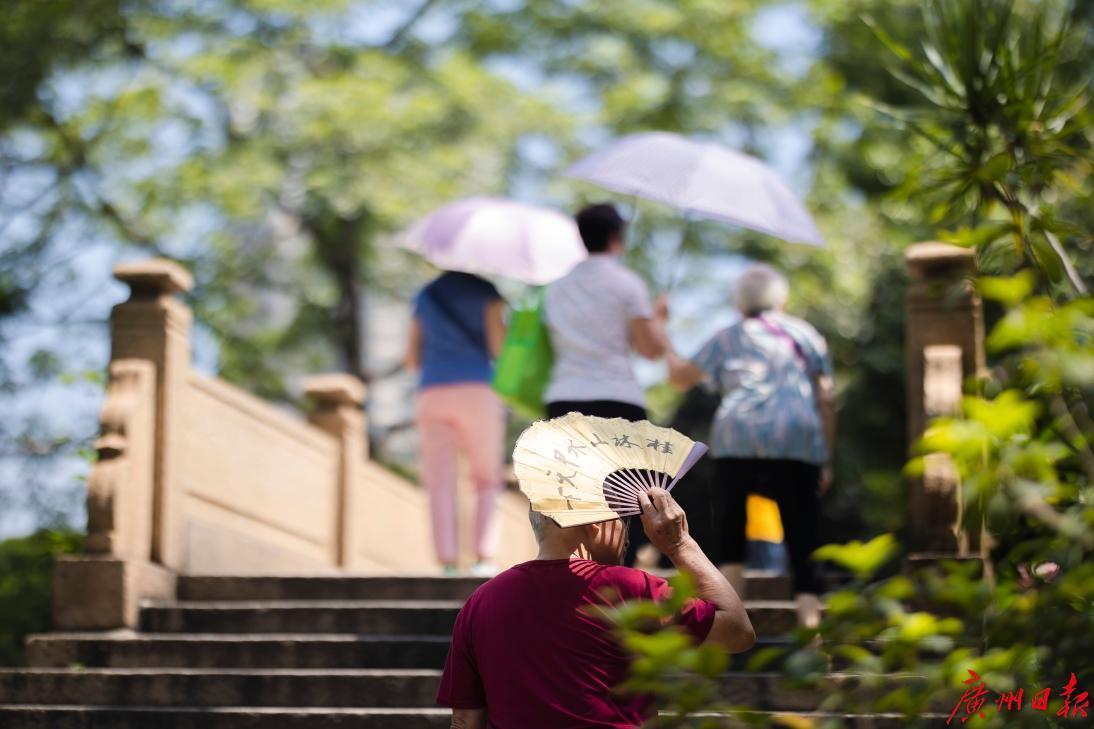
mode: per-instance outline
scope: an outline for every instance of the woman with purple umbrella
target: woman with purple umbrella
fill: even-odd
[[[491,562],[497,543],[496,501],[503,487],[505,408],[491,387],[492,361],[499,355],[505,336],[504,303],[496,288],[478,274],[500,276],[539,286],[558,278],[586,256],[573,221],[553,210],[504,199],[477,197],[451,202],[415,224],[403,235],[399,245],[426,258],[444,273],[421,290],[416,299],[406,366],[422,369],[416,419],[420,438],[420,481],[429,495],[436,553],[447,575],[457,572],[459,555],[457,495],[459,455],[463,454],[476,495],[473,575],[488,576],[497,571]]]
[[[421,483],[429,494],[435,550],[446,574],[456,574],[459,556],[457,494],[458,456],[462,454],[468,464],[470,479],[475,489],[474,546],[477,561],[471,573],[488,577],[496,570],[491,563],[497,544],[496,501],[503,487],[505,408],[490,386],[493,359],[497,357],[505,337],[504,301],[494,285],[474,274],[450,271],[441,274],[419,292],[416,298],[408,352],[405,361],[407,367],[421,370],[416,420],[420,441]]]

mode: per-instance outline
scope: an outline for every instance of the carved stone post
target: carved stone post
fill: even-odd
[[[99,457],[88,478],[88,533],[85,555],[60,558],[54,576],[54,626],[59,629],[106,629],[136,626],[140,600],[151,597],[168,598],[175,593],[175,573],[181,568],[184,551],[170,461],[176,453],[183,394],[190,363],[189,332],[191,313],[173,294],[190,289],[191,277],[185,270],[170,261],[156,260],[117,266],[114,276],[130,285],[131,297],[112,310],[112,349],[109,385],[101,416],[101,433],[95,444]]]
[[[109,365],[109,382],[100,420],[100,436],[95,442],[97,461],[89,475],[87,485],[87,512],[88,520],[85,552],[148,562],[151,555],[154,486],[155,394],[155,370],[151,363],[141,360],[116,360]]]
[[[984,370],[983,326],[981,302],[970,281],[975,269],[974,251],[941,243],[928,242],[911,246],[906,253],[906,263],[912,278],[906,296],[906,347],[908,435],[912,445],[921,437],[932,417],[955,411],[959,408],[963,382]],[[913,553],[964,554],[970,545],[960,531],[960,486],[954,466],[944,455],[927,458],[925,475],[910,482],[910,549]]]
[[[180,451],[180,428],[184,426],[184,394],[191,361],[190,340],[191,310],[174,295],[192,288],[192,278],[188,271],[171,261],[155,259],[148,261],[118,265],[114,272],[115,278],[131,286],[130,299],[114,307],[111,317],[112,333],[112,360],[131,358],[150,361],[156,370],[156,425],[154,517],[151,560],[178,572],[184,567],[185,549],[181,517],[180,493],[175,484],[173,460]]]
[[[311,377],[305,383],[305,393],[316,405],[309,417],[310,422],[338,439],[341,454],[337,481],[336,522],[333,526],[336,532],[334,563],[344,570],[351,565],[356,549],[356,540],[361,536],[353,526],[356,505],[354,499],[357,492],[354,487],[356,477],[367,456],[366,421],[362,407],[366,397],[366,387],[358,378],[347,374],[329,374]]]

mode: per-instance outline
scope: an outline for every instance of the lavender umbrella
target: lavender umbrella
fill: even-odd
[[[574,220],[556,211],[500,198],[474,197],[453,202],[442,207],[410,227],[399,240],[399,245],[421,255],[440,269],[507,277],[533,285],[546,284],[562,276],[587,255]]]
[[[715,144],[696,141],[666,132],[647,132],[626,136],[580,160],[569,168],[566,175],[592,182],[610,190],[664,203],[699,215],[724,221],[794,242],[823,245],[823,241],[810,214],[794,194],[769,167],[755,158]]]

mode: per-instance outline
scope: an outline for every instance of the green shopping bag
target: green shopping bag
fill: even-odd
[[[543,314],[543,296],[540,290],[533,303],[513,310],[503,346],[495,365],[492,387],[509,406],[526,417],[541,418],[545,417],[544,391],[549,380],[554,358]]]

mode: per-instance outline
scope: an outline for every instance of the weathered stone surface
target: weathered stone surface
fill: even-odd
[[[57,633],[33,636],[27,642],[27,663],[34,667],[66,667],[74,665],[96,667],[293,668],[440,668],[447,653],[449,636],[377,637],[373,636],[297,634],[206,635],[148,635],[122,630],[105,633]],[[767,647],[787,648],[791,645],[786,638],[760,637],[754,649],[731,657],[733,670],[744,670],[753,654]],[[392,664],[383,663],[393,653]],[[779,666],[777,659],[768,667]]]
[[[447,727],[448,712],[432,708],[455,614],[463,599],[483,581],[465,578],[357,578],[183,577],[177,587],[182,600],[147,602],[141,607],[141,632],[130,630],[53,634],[31,637],[27,656],[36,669],[0,672],[0,726],[96,729],[136,727],[223,729],[283,729],[338,726],[369,727]],[[802,712],[802,718],[819,718],[820,694],[786,685],[776,673],[747,673],[748,662],[761,650],[793,647],[789,638],[771,636],[794,626],[793,602],[782,600],[753,600],[747,606],[761,637],[754,650],[732,657],[732,672],[722,678],[718,693],[725,702],[750,709],[750,719],[769,721],[771,712]],[[778,592],[788,587],[781,579],[754,573],[753,594],[761,580]],[[870,726],[901,726],[892,716]],[[778,670],[779,658],[761,670]],[[848,726],[867,726],[855,718]]]
[[[193,277],[186,269],[177,263],[167,259],[156,258],[144,261],[121,263],[114,267],[113,276],[137,291],[153,291],[158,294],[170,294],[190,291],[193,286]]]
[[[0,671],[0,695],[7,703],[51,705],[61,699],[64,703],[93,706],[171,706],[183,704],[192,707],[235,706],[300,707],[433,707],[441,671],[433,669],[234,669],[218,668],[208,669],[176,668],[132,669],[37,669],[26,671]]]
[[[212,711],[200,709],[113,708],[17,706],[0,708],[0,725],[8,729],[175,729],[328,729],[332,727],[353,727],[357,729],[447,729],[451,712],[438,709],[258,709],[228,708]],[[777,718],[798,719],[798,723],[789,725],[813,725],[829,719],[840,719],[848,729],[905,729],[910,721],[901,715],[839,715],[805,712],[744,712],[740,718],[730,720],[729,726],[735,727],[788,725]],[[945,716],[933,715],[919,718],[916,727],[945,727]]]
[[[460,605],[459,601],[311,601],[189,602],[148,606],[142,612],[141,629],[150,633],[329,633],[425,635],[450,635]],[[746,605],[755,628],[760,634],[777,635],[791,632],[796,624],[795,606],[791,601],[748,601]]]
[[[92,667],[187,667],[202,668],[225,667],[268,668],[438,668],[443,665],[449,642],[448,636],[378,636],[300,634],[208,635],[151,635],[120,632],[106,636],[93,633],[57,633],[32,637],[27,643],[27,660],[30,665],[38,667],[63,667],[75,664]]]
[[[77,555],[60,557],[55,566],[54,581],[53,623],[56,628],[68,630],[95,630],[137,625],[140,600],[150,597],[168,599],[175,596],[175,573],[151,563],[96,555]]]
[[[191,601],[208,600],[212,601],[291,600],[389,600],[393,599],[416,600],[464,600],[486,580],[472,577],[402,577],[350,576],[329,577],[303,576],[269,577],[265,576],[180,576],[179,581],[178,599]]]
[[[367,392],[367,387],[362,381],[353,375],[336,373],[328,373],[307,378],[304,382],[304,388],[306,396],[322,407],[330,407],[342,405],[359,406],[364,403]]]
[[[180,600],[193,601],[316,600],[465,600],[486,579],[473,577],[375,576],[246,576],[184,576],[179,577],[178,596]],[[792,592],[789,577],[760,571],[746,572],[748,580],[748,598],[755,600],[790,600]],[[669,571],[657,571],[664,576],[669,576]]]
[[[147,606],[142,610],[141,629],[150,633],[325,633],[437,635],[449,636],[461,605],[458,601],[274,601],[236,602],[184,602],[159,606]]]
[[[448,729],[451,712],[437,709],[300,709],[222,708],[217,710],[178,708],[20,706],[0,707],[0,725],[6,729],[326,729],[333,727],[351,727],[355,729]]]
[[[188,707],[244,706],[365,708],[375,707],[433,708],[441,670],[393,669],[195,669],[167,668],[159,669],[36,669],[29,671],[0,671],[0,696],[10,703],[48,705],[63,697],[64,703],[94,706],[175,706],[183,696]],[[769,710],[809,711],[817,708],[819,697],[815,692],[787,687],[777,673],[727,673],[721,680],[720,697],[733,705]]]
[[[964,380],[982,373],[985,367],[982,305],[971,280],[975,273],[975,256],[971,250],[936,242],[912,245],[906,252],[906,264],[911,277],[905,296],[906,322],[906,396],[908,436],[910,448],[923,433],[931,417],[951,408]],[[957,554],[976,548],[978,534],[963,534],[959,528],[959,483],[943,464],[934,463],[928,478],[912,479],[909,490],[909,546],[912,551],[933,551]]]

